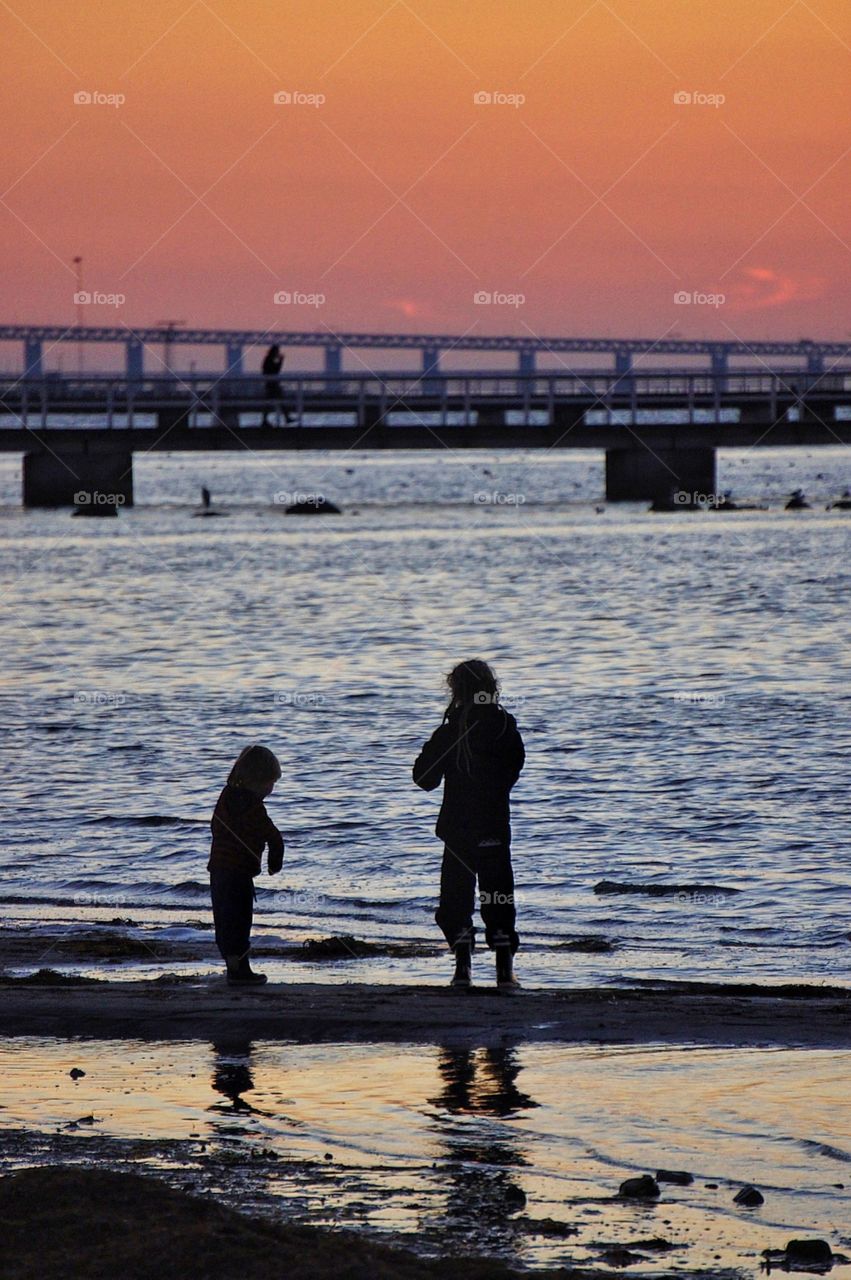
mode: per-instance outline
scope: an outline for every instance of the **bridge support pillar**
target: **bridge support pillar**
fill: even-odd
[[[623,394],[630,393],[632,386],[632,374],[633,368],[631,351],[615,351],[615,372],[617,379],[612,388],[617,392]]]
[[[422,351],[423,390],[428,394],[440,394],[440,381],[428,375],[440,375],[440,349],[432,347],[426,347]]]
[[[334,379],[342,373],[342,346],[327,346],[324,351],[324,366],[325,372],[329,377],[329,381],[325,383],[325,390],[331,392],[335,390],[337,385]]]
[[[138,338],[132,338],[127,341],[125,345],[126,375],[129,380],[142,380],[144,373],[144,345]]]
[[[727,350],[722,348],[715,348],[711,354],[711,371],[714,377],[719,380],[718,386],[721,393],[725,393],[728,387],[726,376],[728,372],[728,357]]]
[[[715,448],[699,447],[654,449],[640,446],[608,449],[606,453],[606,498],[609,502],[650,500],[661,509],[675,509],[698,505],[702,497],[708,497],[716,492],[716,467]]]
[[[26,338],[24,345],[24,375],[30,377],[41,377],[43,373],[42,354],[42,341],[37,338]]]
[[[521,350],[518,355],[518,372],[522,375],[534,375],[536,371],[536,353],[535,349]]]
[[[133,506],[132,452],[123,449],[99,448],[92,442],[83,440],[78,448],[57,450],[33,450],[23,455],[23,503],[24,507],[119,506]]]

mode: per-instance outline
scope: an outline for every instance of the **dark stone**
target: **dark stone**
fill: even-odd
[[[514,1220],[515,1226],[532,1235],[563,1238],[578,1234],[578,1228],[569,1224],[551,1218],[535,1219],[524,1216]]]
[[[318,496],[315,500],[299,502],[286,507],[285,514],[292,515],[341,514],[341,509],[324,497]]]
[[[786,1260],[790,1265],[815,1266],[828,1266],[832,1264],[833,1254],[830,1246],[826,1241],[819,1239],[791,1239],[786,1246]]]
[[[641,1199],[654,1199],[660,1197],[660,1189],[655,1179],[649,1174],[627,1179],[620,1186],[618,1194],[623,1197]]]
[[[764,1198],[761,1192],[753,1186],[748,1185],[740,1189],[738,1193],[734,1196],[734,1203],[744,1207],[758,1207],[764,1203]]]
[[[638,883],[631,883],[603,880],[594,885],[594,893],[598,895],[621,894],[636,894],[657,897],[680,895],[693,896],[713,896],[719,894],[736,894],[742,891],[735,888],[710,884]]]
[[[504,1200],[506,1208],[509,1212],[514,1212],[525,1207],[527,1202],[527,1198],[524,1192],[512,1182],[505,1187]]]
[[[84,1070],[75,1067],[70,1070],[68,1074],[72,1079],[76,1080],[80,1078],[85,1077],[86,1073]]]
[[[599,1256],[606,1265],[618,1268],[624,1268],[647,1260],[643,1255],[633,1252],[621,1246],[616,1246],[606,1250]]]
[[[658,1170],[656,1176],[657,1182],[663,1182],[681,1186],[687,1186],[692,1184],[694,1180],[693,1175],[686,1171]]]

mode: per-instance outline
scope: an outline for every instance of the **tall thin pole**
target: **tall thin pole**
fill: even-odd
[[[82,271],[83,257],[78,255],[73,258],[73,263],[75,268],[76,286],[76,298],[75,302],[76,318],[76,326],[79,331],[82,327],[82,297],[83,275]],[[83,344],[81,339],[78,335],[77,348],[77,356],[78,376],[83,374]]]

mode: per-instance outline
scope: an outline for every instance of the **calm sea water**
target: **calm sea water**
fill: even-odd
[[[524,980],[558,985],[656,976],[849,982],[851,967],[847,761],[851,734],[849,595],[851,516],[823,508],[851,479],[848,450],[722,454],[721,483],[736,495],[772,503],[765,513],[650,515],[638,505],[594,511],[603,487],[601,460],[584,454],[305,455],[136,457],[136,507],[110,522],[19,509],[19,459],[0,459],[0,548],[4,792],[0,892],[6,926],[45,933],[121,918],[151,943],[198,945],[196,972],[213,965],[205,868],[210,811],[233,759],[246,742],[261,740],[279,753],[284,776],[268,807],[288,840],[284,873],[258,882],[256,939],[294,941],[342,932],[375,942],[440,943],[433,919],[441,850],[433,832],[438,799],[412,787],[411,760],[443,714],[442,674],[465,655],[491,659],[528,745],[528,764],[514,793],[514,848]],[[443,976],[446,959],[427,955],[350,960],[331,967],[271,960],[270,975],[401,980]],[[286,518],[274,495],[322,492],[345,508],[338,518]],[[661,897],[594,894],[602,879],[639,884],[703,884],[710,889]],[[229,518],[195,520],[192,507],[204,482]],[[807,488],[814,510],[785,514],[782,497],[798,484]],[[577,953],[561,945],[588,935],[614,943],[610,953]]]

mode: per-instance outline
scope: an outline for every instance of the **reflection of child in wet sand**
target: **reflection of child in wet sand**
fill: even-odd
[[[227,981],[232,984],[263,984],[267,976],[253,972],[249,962],[250,939],[255,893],[253,879],[262,870],[262,852],[268,844],[268,867],[270,874],[276,874],[282,868],[284,847],[282,836],[269,817],[263,802],[271,793],[281,774],[279,762],[271,751],[258,744],[243,749],[216,804],[211,824],[212,836],[209,869],[216,941],[227,967]]]
[[[492,669],[480,659],[460,663],[446,678],[451,695],[442,724],[424,746],[413,767],[414,782],[425,790],[434,790],[444,781],[444,796],[435,832],[445,843],[441,875],[440,901],[435,918],[456,958],[454,987],[470,987],[475,931],[472,920],[477,879],[487,945],[496,952],[497,986],[507,992],[518,988],[511,963],[519,942],[515,927],[514,880],[510,854],[509,795],[525,762],[525,750],[514,718],[499,705],[499,687]]]

